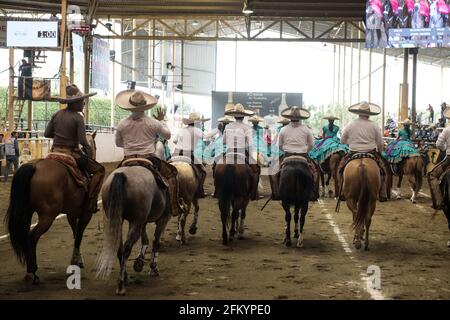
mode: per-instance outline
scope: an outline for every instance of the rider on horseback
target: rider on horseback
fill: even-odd
[[[171,208],[173,214],[177,207],[179,208],[177,191],[176,168],[154,155],[156,150],[155,146],[158,135],[163,139],[170,140],[171,134],[164,120],[165,114],[164,110],[158,110],[157,115],[153,117],[146,116],[145,111],[153,107],[157,104],[157,98],[138,90],[126,90],[117,94],[116,99],[116,104],[123,109],[131,112],[130,116],[120,121],[117,127],[116,134],[116,145],[124,149],[124,160],[119,166],[125,161],[130,161],[135,158],[138,163],[140,159],[149,160],[152,165],[146,167],[152,171],[158,183],[163,189],[167,189]]]
[[[98,195],[100,191],[105,173],[104,167],[93,159],[89,158],[87,155],[90,147],[86,138],[85,124],[84,119],[80,114],[83,110],[85,98],[95,95],[97,93],[83,94],[76,85],[70,85],[66,87],[66,98],[59,98],[58,101],[63,104],[67,104],[67,108],[60,110],[54,114],[47,126],[44,135],[47,138],[53,138],[52,152],[61,153],[70,155],[76,160],[77,164],[81,171],[86,171],[91,175],[88,187],[88,194],[86,206],[88,211],[94,213],[98,211],[97,202]],[[81,144],[84,150],[80,150],[79,145]]]
[[[310,129],[301,123],[300,120],[308,119],[310,117],[310,113],[305,109],[298,107],[290,107],[281,112],[281,116],[291,121],[290,124],[282,128],[278,136],[278,143],[279,149],[283,151],[284,155],[280,159],[280,164],[284,158],[291,156],[300,156],[305,158],[308,162],[314,181],[315,186],[312,200],[317,200],[318,196],[318,191],[319,175],[316,166],[307,153],[314,147],[313,139],[313,135]],[[272,200],[280,200],[279,189],[279,171],[278,173],[270,176],[272,191]]]
[[[400,164],[403,159],[411,157],[420,156],[420,155],[414,146],[411,141],[411,137],[412,133],[410,127],[412,123],[411,119],[407,119],[399,123],[403,124],[403,128],[398,132],[398,136],[397,140],[391,142],[388,146],[385,155],[386,160],[391,164]]]
[[[428,179],[431,194],[432,198],[432,207],[437,210],[442,209],[443,207],[443,191],[441,188],[441,183],[450,166],[450,127],[446,127],[438,137],[436,144],[436,147],[443,151],[446,150],[446,157],[439,163],[435,166],[429,174]],[[450,106],[444,110],[443,114],[446,118],[450,118]]]
[[[190,113],[188,118],[183,118],[182,121],[187,127],[181,129],[174,139],[173,141],[176,145],[172,156],[185,156],[190,158],[192,166],[196,175],[200,182],[197,192],[197,196],[201,198],[205,198],[204,186],[204,182],[206,178],[206,170],[202,162],[202,154],[204,133],[201,129],[195,126],[201,122],[207,121],[210,119],[201,118],[200,114],[196,112]],[[196,150],[200,150],[198,157],[194,154]]]
[[[226,152],[228,152],[245,155],[245,161],[251,169],[252,187],[251,200],[258,200],[258,188],[260,169],[256,161],[252,156],[253,139],[252,128],[247,124],[243,123],[244,117],[254,115],[253,111],[245,110],[242,104],[237,104],[225,111],[225,115],[233,116],[235,118],[235,122],[228,124],[224,131],[223,143],[227,146]]]
[[[381,171],[381,180],[380,201],[382,202],[387,200],[386,178],[386,172],[387,172],[382,159],[381,153],[383,149],[383,141],[380,128],[378,127],[376,123],[369,120],[370,116],[376,115],[381,112],[381,108],[374,104],[366,102],[362,102],[349,107],[349,111],[359,115],[359,117],[351,122],[343,129],[341,137],[341,142],[349,145],[350,151],[340,162],[338,171],[339,175],[340,185],[342,185],[343,178],[343,174],[345,167],[355,154],[369,154],[372,156],[379,166]]]

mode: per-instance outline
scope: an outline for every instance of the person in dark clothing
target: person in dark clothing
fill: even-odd
[[[19,166],[19,158],[20,154],[18,142],[15,131],[9,137],[7,136],[5,140],[5,147],[6,163],[6,167],[4,175],[4,182],[7,182],[9,173],[12,165],[13,167],[14,165],[14,175],[17,171]]]
[[[32,68],[31,64],[24,59],[22,59],[22,63],[19,68],[19,74],[20,74],[18,86],[18,96],[23,99],[31,99],[32,97],[32,85],[33,81],[32,76]]]

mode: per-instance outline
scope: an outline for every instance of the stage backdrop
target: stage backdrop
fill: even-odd
[[[245,108],[258,107],[262,107],[259,114],[263,117],[272,113],[279,115],[279,107],[282,101],[283,94],[285,97],[286,107],[297,106],[303,106],[302,93],[285,93],[263,92],[232,92],[212,91],[212,128],[217,127],[217,119],[224,115],[225,107],[230,97],[233,104],[241,103]]]

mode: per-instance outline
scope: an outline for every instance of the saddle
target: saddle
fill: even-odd
[[[56,152],[52,152],[47,155],[46,159],[54,160],[57,161],[65,166],[69,173],[73,178],[78,186],[88,192],[88,185],[89,181],[86,174],[85,174],[79,169],[75,158],[71,155],[63,153]]]
[[[308,160],[303,156],[299,155],[293,155],[283,158],[281,165],[281,168],[286,164],[293,162],[303,162],[307,164],[309,164]]]
[[[120,164],[119,162],[118,168],[121,167],[125,167],[140,166],[145,168],[149,170],[153,175],[158,185],[161,189],[166,189],[170,186],[168,184],[162,176],[155,164],[150,160],[146,158],[130,158],[123,160]]]

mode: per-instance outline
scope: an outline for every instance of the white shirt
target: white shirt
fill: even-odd
[[[170,131],[164,122],[156,120],[152,117],[146,116],[144,112],[133,112],[131,116],[121,120],[118,125],[115,136],[116,144],[119,147],[124,148],[124,156],[137,154],[135,155],[153,154],[155,151],[155,142],[158,134],[164,139],[170,139],[171,135]]]
[[[441,150],[445,150],[446,151],[446,155],[450,155],[450,127],[446,127],[439,135],[435,146]]]
[[[224,144],[226,144],[228,148],[235,149],[245,149],[246,146],[251,146],[253,137],[252,131],[252,127],[250,125],[243,123],[243,121],[237,118],[236,121],[231,123],[227,125],[224,131],[224,136],[223,140]]]
[[[359,117],[351,122],[343,129],[341,137],[341,142],[349,145],[351,151],[368,152],[377,149],[380,153],[383,149],[383,142],[382,137],[381,130],[376,123],[364,117]]]
[[[175,148],[179,150],[189,151],[193,151],[199,140],[201,140],[203,136],[203,134],[202,130],[194,126],[188,126],[181,129],[180,130],[176,136],[173,141],[176,145]]]
[[[300,123],[292,122],[282,128],[278,136],[278,144],[280,149],[285,152],[292,153],[306,153],[310,151],[314,146],[313,135],[311,130],[305,126]]]
[[[204,135],[204,139],[208,141],[210,140],[214,140],[217,134],[219,137],[222,134],[220,130],[218,128],[214,128],[214,129],[209,132],[210,133],[205,133]]]

